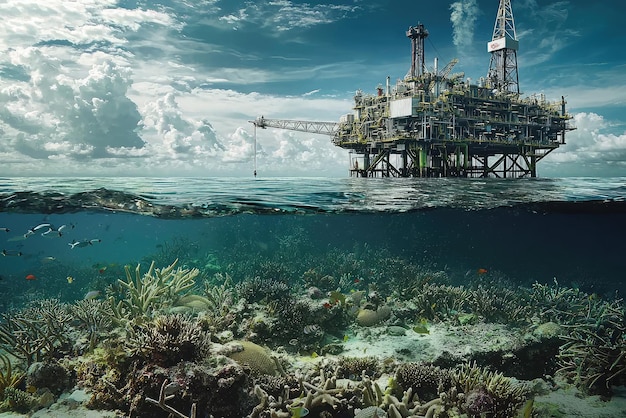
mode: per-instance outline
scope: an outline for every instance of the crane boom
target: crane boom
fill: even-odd
[[[264,129],[268,127],[297,131],[320,134],[324,134],[332,136],[335,134],[339,127],[339,123],[331,122],[300,121],[296,120],[267,119],[262,116],[251,122],[257,127]]]

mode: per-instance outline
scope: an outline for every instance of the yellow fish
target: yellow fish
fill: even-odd
[[[74,283],[73,282],[74,280],[72,276],[67,276],[66,281],[67,279],[68,284]]]
[[[319,355],[315,352],[314,352],[311,354],[311,358],[317,358]]]
[[[343,340],[343,342],[347,342],[349,340],[349,336],[348,335],[344,335]]]

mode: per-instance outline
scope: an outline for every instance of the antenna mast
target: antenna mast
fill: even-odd
[[[519,85],[517,59],[517,52],[519,45],[517,38],[511,4],[511,0],[500,0],[499,6],[494,28],[492,39],[486,47],[491,54],[490,66],[488,76],[490,86],[502,92],[509,92],[519,94]]]

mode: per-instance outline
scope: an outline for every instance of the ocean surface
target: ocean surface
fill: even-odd
[[[308,270],[352,277],[363,286],[384,286],[391,276],[425,271],[442,273],[452,285],[464,284],[480,275],[492,275],[515,284],[558,283],[601,295],[623,295],[625,289],[626,253],[626,178],[500,179],[474,179],[254,178],[0,178],[0,312],[18,308],[35,299],[58,298],[67,302],[84,298],[88,292],[101,292],[124,276],[124,265],[165,267],[178,258],[181,266],[198,267],[205,278],[218,273],[230,275],[235,284],[258,276],[297,283]]]

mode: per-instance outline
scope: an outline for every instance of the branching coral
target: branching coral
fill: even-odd
[[[564,336],[566,343],[561,347],[559,355],[560,373],[586,392],[608,395],[612,393],[611,386],[626,384],[626,321],[623,300],[619,299],[610,303],[594,304],[585,316],[585,320],[569,327],[570,331],[568,335]]]
[[[470,292],[462,287],[431,284],[429,283],[424,285],[421,291],[413,300],[419,311],[419,315],[426,319],[439,321],[450,318],[467,309],[470,298]]]
[[[508,288],[501,286],[493,286],[489,287],[480,285],[474,289],[470,290],[469,307],[472,313],[482,316],[488,322],[496,322],[508,324],[523,322],[528,318],[529,305],[520,300],[520,294]]]
[[[109,328],[112,323],[111,319],[113,315],[113,311],[110,305],[105,301],[94,299],[87,299],[78,301],[70,307],[72,313],[86,331],[90,350],[94,349],[98,341],[98,336]]]
[[[48,356],[52,355],[59,350],[66,348],[69,343],[69,337],[67,332],[72,316],[69,312],[67,305],[62,303],[55,299],[45,299],[34,303],[29,307],[15,313],[3,314],[0,323],[0,344],[2,348],[14,356],[26,362],[27,366]]]
[[[437,396],[439,386],[442,385],[446,387],[450,386],[451,378],[450,371],[427,363],[405,363],[400,365],[396,371],[396,380],[399,386],[405,390],[411,389],[413,393],[417,395],[422,399],[430,399]]]
[[[553,285],[534,283],[530,295],[530,303],[535,313],[543,323],[550,321],[562,324],[571,324],[579,322],[581,315],[592,317],[598,305],[603,303],[598,298],[594,298],[579,290],[561,286],[555,279]]]
[[[202,358],[208,351],[210,347],[210,335],[202,329],[199,321],[179,314],[173,315],[162,315],[147,323],[138,327],[133,337],[126,343],[130,352],[144,358],[149,359],[159,365],[166,367],[172,366],[182,361],[192,361]]]
[[[287,299],[290,294],[289,286],[286,281],[282,281],[271,278],[261,278],[264,276],[258,276],[253,279],[237,284],[236,289],[238,296],[244,298],[250,303],[265,300],[266,302]]]
[[[175,305],[180,298],[186,295],[195,283],[194,279],[199,274],[199,270],[195,268],[191,269],[175,268],[178,260],[176,260],[166,268],[158,269],[153,268],[156,263],[152,262],[148,271],[142,277],[139,264],[133,272],[129,266],[125,266],[126,274],[126,281],[118,280],[119,285],[126,291],[126,298],[116,302],[114,298],[109,298],[116,320],[120,322],[136,320],[140,322],[151,316],[154,310]]]
[[[355,381],[365,375],[372,377],[378,377],[379,373],[378,360],[373,357],[339,357],[336,374],[338,378],[348,378]]]
[[[464,393],[465,402],[459,407],[468,412],[479,410],[481,414],[487,412],[499,416],[506,417],[515,416],[517,412],[524,404],[527,399],[529,392],[527,387],[521,384],[514,384],[513,380],[500,373],[491,371],[474,365],[465,364],[453,372],[453,384],[459,393]]]

